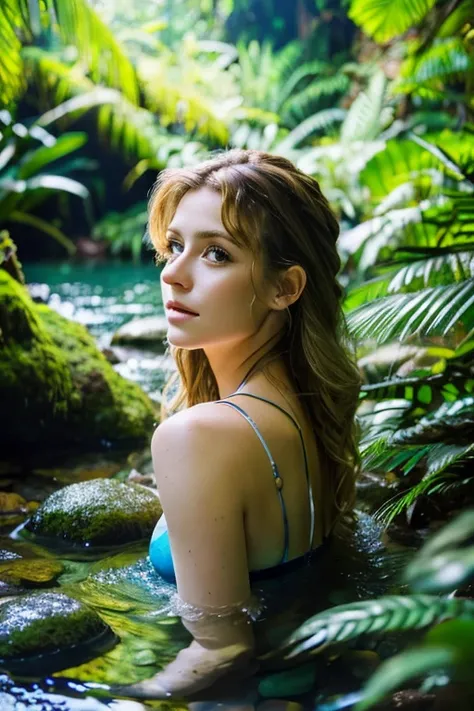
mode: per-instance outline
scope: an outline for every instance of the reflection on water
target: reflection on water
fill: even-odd
[[[134,546],[127,551],[87,563],[63,560],[65,570],[58,580],[62,590],[93,607],[121,640],[109,651],[86,663],[59,671],[48,679],[36,680],[37,686],[23,684],[13,685],[7,676],[0,678],[1,708],[19,711],[21,699],[42,699],[38,709],[72,711],[81,708],[97,711],[107,708],[132,710],[146,708],[204,710],[234,708],[265,710],[267,700],[297,701],[300,708],[313,708],[318,693],[324,701],[331,694],[354,694],[361,684],[353,674],[353,667],[365,663],[367,658],[340,656],[329,664],[327,658],[297,660],[298,668],[285,671],[288,665],[276,657],[262,666],[257,676],[247,680],[217,685],[187,706],[179,702],[128,702],[130,706],[114,706],[108,686],[127,684],[149,678],[173,660],[180,649],[188,645],[191,638],[178,617],[179,607],[174,586],[163,581],[151,565],[144,546]],[[388,553],[380,544],[380,530],[367,515],[361,514],[355,536],[351,543],[336,543],[314,564],[273,580],[259,582],[253,588],[262,612],[255,625],[258,652],[262,654],[278,646],[290,632],[312,615],[333,605],[383,594],[397,577],[406,560],[406,555]],[[93,694],[102,698],[83,707],[64,698],[61,702],[48,697],[53,691],[69,697],[71,692],[82,699]],[[31,665],[25,673],[31,678]]]

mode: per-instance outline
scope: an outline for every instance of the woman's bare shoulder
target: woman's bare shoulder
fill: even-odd
[[[236,450],[246,438],[248,426],[230,408],[223,406],[219,406],[213,402],[196,405],[174,414],[158,426],[152,438],[152,452],[161,456],[166,452],[175,455],[177,447],[181,455],[188,453],[192,456],[197,456],[208,447],[208,456],[226,458],[234,456]]]

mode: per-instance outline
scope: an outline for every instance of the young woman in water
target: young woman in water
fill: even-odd
[[[341,264],[336,249],[339,226],[317,182],[283,158],[256,151],[231,150],[192,168],[165,171],[160,175],[150,203],[149,232],[160,261],[165,262],[160,279],[168,327],[168,339],[177,368],[175,379],[165,390],[164,417],[152,439],[152,452],[157,486],[165,517],[158,525],[150,546],[150,561],[165,579],[176,582],[185,624],[195,641],[154,678],[128,688],[128,695],[151,697],[191,693],[208,685],[228,671],[253,669],[254,641],[248,611],[253,579],[279,576],[316,558],[338,523],[352,509],[357,461],[354,418],[360,381],[358,370],[345,348],[341,288],[336,279]]]

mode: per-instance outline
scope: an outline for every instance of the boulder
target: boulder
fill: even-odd
[[[123,325],[114,335],[112,339],[112,344],[131,345],[140,346],[164,351],[166,347],[165,341],[167,336],[168,325],[165,316],[152,316],[133,320]]]
[[[16,281],[4,270],[0,268],[0,349],[2,353],[0,364],[0,388],[3,402],[12,406],[0,409],[0,444],[3,453],[21,456],[24,451],[57,448],[59,443],[62,448],[108,446],[112,443],[145,441],[150,439],[156,417],[155,405],[139,386],[116,373],[84,327],[61,316],[45,305],[33,303],[25,287]]]
[[[113,547],[147,539],[151,536],[155,525],[162,512],[161,505],[157,496],[150,490],[137,484],[126,484],[112,479],[96,479],[70,485],[58,490],[46,499],[26,524],[25,529],[46,545],[47,539],[54,545],[65,546],[105,547]]]
[[[104,642],[108,648],[117,640],[108,626],[95,611],[79,601],[59,592],[43,592],[23,595],[0,606],[0,663],[2,667],[13,672],[25,670],[30,674],[41,671],[37,666],[43,666],[48,673],[72,666],[71,662],[80,663],[98,654],[97,645],[104,651]],[[96,647],[94,651],[90,649],[92,645]],[[89,643],[89,650],[85,647]]]

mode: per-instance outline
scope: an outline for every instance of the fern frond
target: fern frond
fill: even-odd
[[[432,625],[445,619],[454,617],[468,619],[474,619],[474,601],[460,598],[441,598],[437,596],[420,595],[388,596],[376,599],[356,602],[331,608],[312,617],[300,626],[285,642],[280,649],[286,650],[285,658],[293,658],[304,652],[319,653],[331,645],[348,641],[367,634],[386,634],[390,631],[421,629]]]
[[[377,137],[383,127],[381,121],[381,114],[384,103],[386,88],[386,81],[384,73],[378,70],[372,77],[366,90],[359,93],[359,94],[352,104],[349,110],[341,130],[341,141],[344,143],[360,140],[371,140]]]
[[[429,452],[427,458],[427,475],[432,475],[440,473],[450,468],[454,465],[474,459],[474,444],[447,444],[440,442],[432,447]]]
[[[294,126],[296,122],[301,122],[320,108],[324,108],[321,104],[323,100],[330,98],[332,103],[336,102],[334,96],[342,95],[347,91],[350,81],[346,75],[340,73],[333,76],[319,79],[311,83],[304,89],[290,97],[280,109],[282,123],[289,126]]]
[[[461,37],[451,37],[444,39],[439,39],[421,55],[414,54],[406,60],[402,66],[399,80],[394,87],[394,91],[403,93],[420,94],[420,90],[426,88],[443,93],[446,81],[463,81],[467,72],[474,70],[474,62],[464,45]]]
[[[287,100],[295,91],[299,83],[304,79],[312,77],[318,77],[324,74],[328,74],[331,68],[328,64],[319,60],[313,60],[315,61],[305,63],[294,70],[290,76],[282,86],[279,91],[280,105],[283,106]]]
[[[329,109],[323,110],[307,118],[295,128],[275,147],[275,151],[284,154],[291,150],[304,141],[317,131],[323,130],[327,131],[330,126],[343,121],[346,115],[346,111],[338,108]]]
[[[397,430],[391,437],[391,444],[396,445],[431,443],[436,443],[442,440],[453,440],[464,445],[466,441],[471,442],[474,431],[474,398],[469,396],[457,399],[455,403],[442,403],[438,409],[421,418],[414,426]]]

